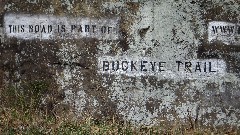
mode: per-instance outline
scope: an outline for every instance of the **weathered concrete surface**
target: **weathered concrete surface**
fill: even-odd
[[[172,0],[139,2],[97,1],[88,1],[78,2],[74,0],[54,0],[50,2],[37,0],[24,2],[12,1],[3,3],[5,8],[1,13],[1,23],[3,27],[3,18],[9,13],[15,14],[36,15],[48,14],[71,18],[105,18],[110,19],[119,18],[119,38],[103,40],[89,37],[80,37],[73,40],[69,39],[57,39],[41,41],[39,39],[29,40],[20,39],[16,36],[10,39],[6,34],[0,49],[1,83],[3,87],[10,85],[20,87],[25,82],[43,80],[51,83],[51,93],[47,93],[48,97],[52,97],[54,101],[51,109],[61,112],[58,106],[67,105],[79,119],[90,116],[98,118],[116,117],[121,120],[126,120],[136,124],[152,125],[162,123],[172,124],[177,121],[194,126],[198,125],[214,127],[227,127],[240,128],[240,116],[239,53],[239,44],[226,43],[221,40],[209,42],[208,28],[210,22],[217,21],[238,24],[239,20],[239,0],[189,1],[178,1]],[[114,71],[108,73],[102,72],[103,57],[115,60],[124,58],[145,61],[162,61],[167,63],[166,67],[171,71],[177,72],[178,76],[186,73],[186,77],[176,77],[170,72],[165,74],[166,78],[159,74],[145,73],[144,69],[131,74],[123,71],[119,74]],[[192,69],[189,74],[189,67],[179,71],[175,71],[170,66],[176,65],[176,61],[186,62],[195,61],[202,63],[212,61],[221,61],[215,70],[207,67],[204,73],[204,65],[201,70]],[[209,73],[211,71],[221,71]]]

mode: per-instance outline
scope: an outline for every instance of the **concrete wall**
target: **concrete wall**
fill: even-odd
[[[1,56],[0,60],[3,86],[13,85],[19,87],[26,82],[42,80],[51,83],[50,87],[51,91],[43,101],[51,97],[58,103],[52,108],[59,112],[63,111],[58,107],[66,105],[79,119],[91,116],[97,118],[116,117],[120,120],[125,120],[136,124],[151,125],[162,123],[172,124],[177,121],[183,124],[200,125],[214,127],[229,127],[239,128],[240,124],[239,118],[240,114],[239,57],[239,4],[238,0],[190,1],[174,0],[152,1],[130,1],[126,2],[110,1],[106,2],[98,1],[85,1],[81,2],[64,0],[64,1],[54,0],[50,2],[39,1],[13,2],[4,2],[4,9],[1,13],[2,22],[5,33],[5,42],[1,44]],[[11,33],[9,25],[26,25],[25,29],[31,24],[35,25],[43,23],[55,25],[66,25],[66,31],[57,31],[44,36],[35,36],[39,33],[29,33],[29,31]],[[101,33],[77,35],[71,32],[70,26],[75,23],[81,25],[80,19],[92,25],[116,27],[116,33],[103,37]],[[58,38],[57,32],[61,35],[67,34],[69,38]],[[212,28],[217,28],[219,33],[213,32]]]

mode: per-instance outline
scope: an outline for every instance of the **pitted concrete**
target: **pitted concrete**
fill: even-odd
[[[213,42],[209,40],[209,23],[216,21],[227,22],[233,24],[239,24],[239,2],[235,0],[222,1],[218,0],[210,1],[178,1],[172,0],[139,2],[135,1],[128,2],[110,1],[106,2],[100,1],[87,1],[81,2],[70,0],[45,2],[36,0],[23,2],[5,2],[2,18],[9,13],[20,14],[29,14],[40,16],[46,14],[53,16],[62,16],[68,19],[73,18],[105,19],[109,20],[119,18],[114,24],[118,29],[119,38],[103,40],[93,36],[70,39],[48,39],[43,41],[38,39],[20,39],[16,36],[11,38],[4,32],[4,43],[1,43],[1,55],[0,59],[2,86],[12,85],[20,87],[23,82],[41,80],[52,82],[51,89],[56,93],[47,95],[57,97],[63,93],[63,98],[56,98],[59,105],[67,105],[79,119],[90,116],[96,118],[116,117],[121,120],[129,121],[138,125],[153,125],[161,123],[171,124],[178,121],[184,124],[208,126],[213,127],[240,127],[239,84],[239,53],[238,42],[225,42],[221,39]],[[148,68],[151,72],[144,73],[136,71],[132,73],[130,69],[126,70],[126,63],[121,65],[122,71],[112,70],[108,72],[103,72],[103,61],[109,61],[108,68],[112,67],[112,61],[139,61],[143,71]],[[165,67],[169,72],[165,74],[156,74],[150,66],[155,62],[166,62]],[[182,70],[177,70],[176,61],[184,62]],[[201,62],[203,68],[199,69],[197,62]],[[208,66],[204,70],[204,62],[208,62]],[[97,24],[102,24],[101,21],[92,21]],[[154,62],[149,65],[142,65],[150,62]],[[213,63],[210,70],[209,62]],[[184,63],[192,61],[191,65]],[[213,73],[204,73],[208,70]]]

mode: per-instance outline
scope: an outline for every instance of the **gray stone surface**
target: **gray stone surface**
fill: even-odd
[[[226,42],[219,40],[209,42],[209,22],[220,21],[235,24],[239,24],[240,17],[239,0],[231,0],[178,1],[174,0],[118,2],[120,1],[87,1],[79,2],[75,0],[31,1],[23,2],[5,2],[1,17],[7,19],[7,13],[41,16],[45,14],[64,17],[70,19],[76,18],[103,19],[110,19],[118,18],[117,23],[119,38],[100,39],[93,37],[80,36],[74,39],[49,39],[43,41],[39,39],[22,39],[17,36],[10,36],[5,33],[4,42],[0,47],[0,74],[2,87],[13,85],[20,88],[26,82],[43,80],[50,83],[51,92],[46,94],[45,105],[51,96],[56,102],[51,109],[61,112],[60,106],[66,105],[75,115],[79,120],[90,116],[97,119],[102,118],[115,117],[120,120],[129,121],[138,125],[152,125],[164,123],[171,124],[178,122],[193,126],[197,125],[215,127],[227,127],[240,128],[240,112],[239,57],[239,42]],[[122,61],[120,60],[139,61],[141,67],[141,62],[146,61],[149,65],[150,61],[165,62],[166,73],[160,74],[154,71],[147,72],[143,69],[151,70],[151,65],[145,66],[131,74],[131,69],[119,71],[103,72],[103,61]],[[176,60],[184,63],[178,72]],[[200,62],[202,71],[196,66],[196,62]],[[204,62],[207,62],[208,66],[204,69]],[[212,62],[212,69],[210,70],[209,62]],[[192,62],[191,66],[185,62]],[[94,21],[94,23],[103,24],[100,22]]]

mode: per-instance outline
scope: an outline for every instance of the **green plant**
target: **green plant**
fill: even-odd
[[[48,84],[42,81],[35,81],[37,82],[32,82],[23,84],[21,87],[17,88],[11,86],[1,92],[1,104],[2,104],[7,107],[12,107],[17,109],[28,110],[37,109],[40,105],[42,101],[43,96],[48,92]]]

